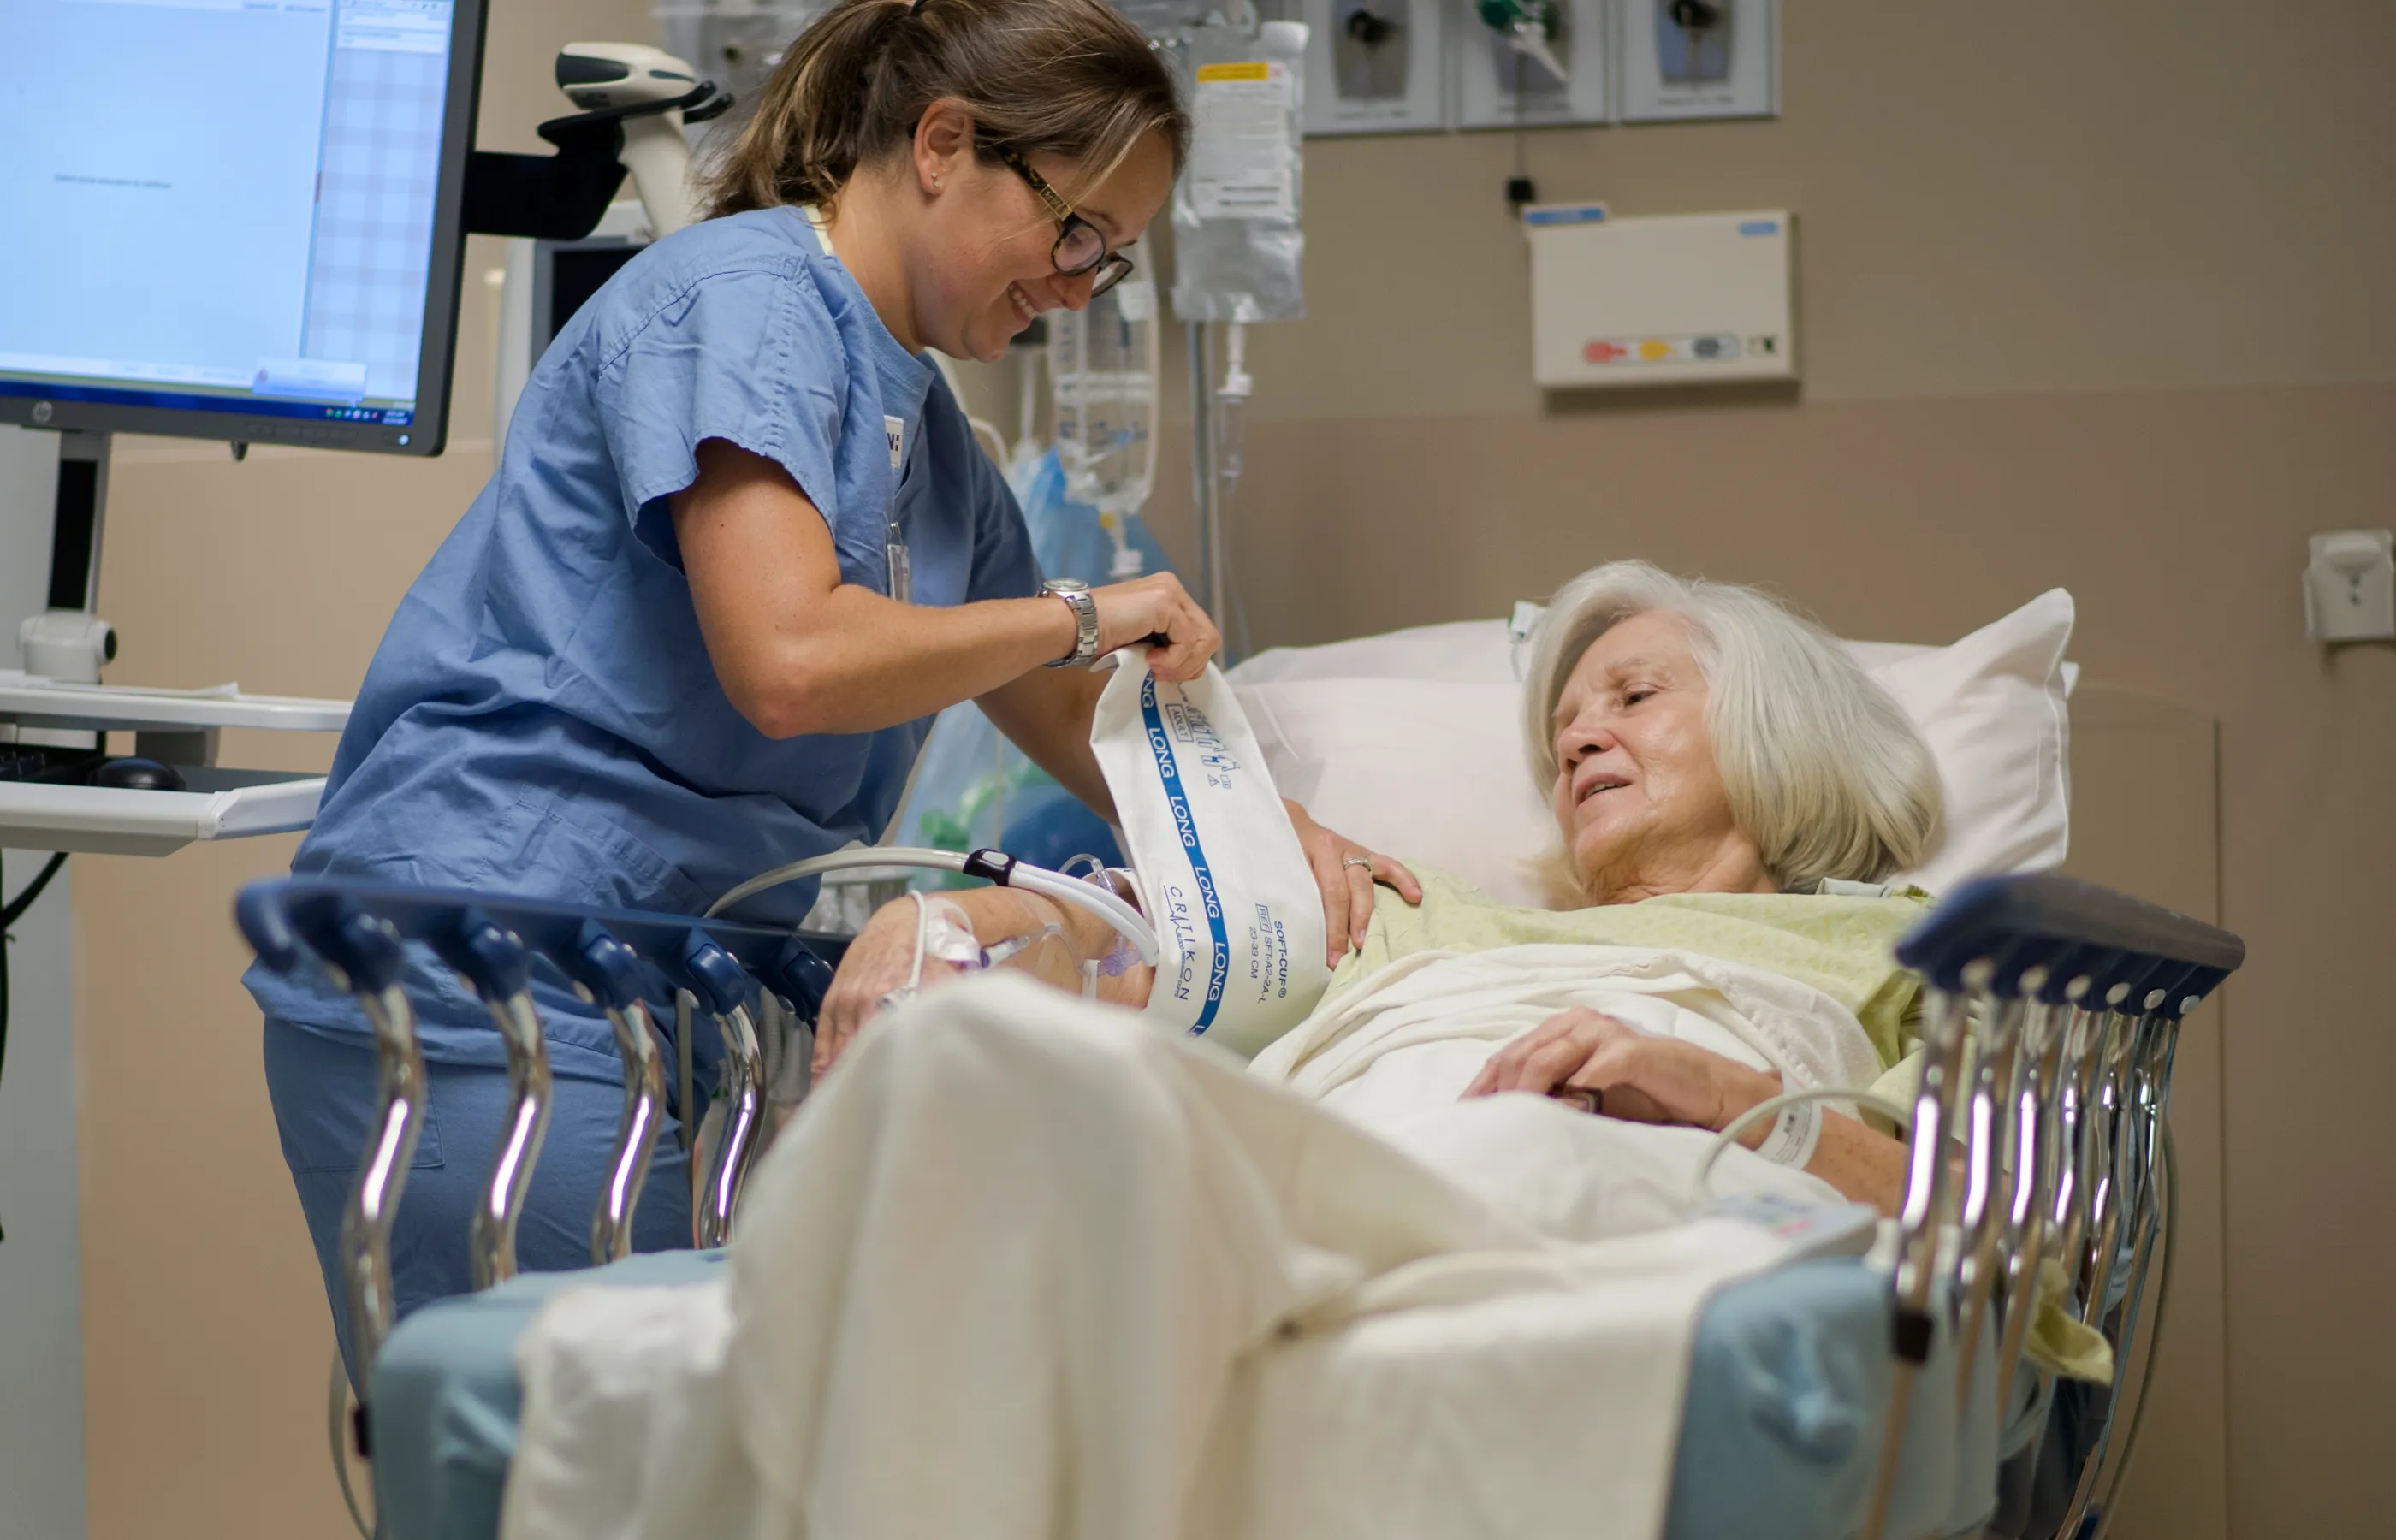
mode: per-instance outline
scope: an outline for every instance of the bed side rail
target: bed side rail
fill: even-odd
[[[693,1229],[700,1245],[726,1240],[740,1183],[757,1142],[765,1081],[758,1031],[777,1016],[811,1025],[845,940],[734,922],[335,879],[280,879],[249,883],[235,898],[235,922],[262,963],[287,976],[321,965],[337,988],[354,995],[373,1029],[379,1105],[343,1222],[339,1251],[353,1367],[363,1382],[394,1321],[388,1241],[423,1116],[426,1077],[413,1014],[403,986],[409,947],[421,949],[456,972],[488,1007],[507,1051],[512,1110],[472,1226],[471,1256],[477,1288],[513,1275],[515,1227],[549,1117],[551,1072],[530,983],[537,972],[561,981],[605,1013],[624,1064],[625,1102],[606,1179],[594,1201],[591,1247],[594,1264],[628,1254],[633,1216],[665,1108],[663,1056],[655,1016],[692,1001],[712,1017],[725,1050],[726,1119],[711,1152]]]
[[[1958,1398],[1969,1401],[1983,1320],[1996,1316],[1995,1404],[2007,1406],[2019,1366],[2042,1257],[2063,1262],[2085,1321],[2107,1333],[2119,1371],[2129,1360],[2149,1265],[2165,1226],[2158,1191],[2172,1181],[2165,1116],[2180,1022],[2244,962],[2243,941],[2220,928],[2085,882],[2048,872],[1977,880],[1956,891],[1898,942],[1897,959],[1923,978],[1923,1070],[1913,1104],[1909,1177],[1898,1226],[1894,1347],[1898,1361],[1881,1471],[1862,1534],[1882,1537],[1914,1374],[1942,1324],[1954,1332]],[[2109,1400],[2106,1427],[2080,1455],[2080,1487],[2055,1534],[2075,1534],[2093,1511],[2118,1394]]]

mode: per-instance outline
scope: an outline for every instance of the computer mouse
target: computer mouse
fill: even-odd
[[[175,791],[183,790],[185,783],[181,775],[172,766],[146,757],[131,756],[108,761],[92,773],[92,782],[95,786],[113,789]]]

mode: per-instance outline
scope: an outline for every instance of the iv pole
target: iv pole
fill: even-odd
[[[1207,324],[1198,321],[1187,322],[1193,463],[1192,483],[1203,604],[1218,628],[1228,627],[1228,576],[1224,535],[1218,514],[1215,455],[1212,427],[1213,383]]]

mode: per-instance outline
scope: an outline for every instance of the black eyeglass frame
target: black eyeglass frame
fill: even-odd
[[[1061,277],[1091,276],[1091,299],[1103,295],[1131,274],[1135,266],[1132,259],[1110,248],[1103,232],[1077,213],[1016,150],[1003,145],[995,147],[994,154],[1027,183],[1060,227],[1051,249],[1052,264]],[[1099,245],[1099,255],[1086,262],[1069,267],[1061,256],[1062,248],[1077,228],[1089,231]]]

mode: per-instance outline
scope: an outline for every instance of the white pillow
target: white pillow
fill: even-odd
[[[1238,686],[1304,680],[1377,678],[1457,682],[1513,682],[1514,649],[1506,620],[1475,620],[1411,627],[1378,635],[1305,647],[1271,648],[1239,663],[1227,676]]]
[[[1524,758],[1508,623],[1483,620],[1418,628],[1313,648],[1270,650],[1231,671],[1276,783],[1323,823],[1371,847],[1450,870],[1504,902],[1535,906],[1546,902],[1533,863],[1554,842],[1553,823]],[[2075,616],[2070,593],[2058,588],[1945,648],[1850,642],[1849,648],[1922,729],[1939,769],[1947,815],[1923,864],[1903,878],[1940,894],[1973,875],[2054,866],[2068,849],[2068,718],[2065,702],[2073,670],[2062,658]]]
[[[1317,821],[1373,849],[1452,871],[1502,902],[1525,907],[1550,907],[1531,863],[1555,843],[1555,823],[1533,780],[1521,744],[1519,685],[1383,678],[1313,678],[1248,685],[1236,670],[1231,675],[1271,774],[1283,794],[1303,804]]]

